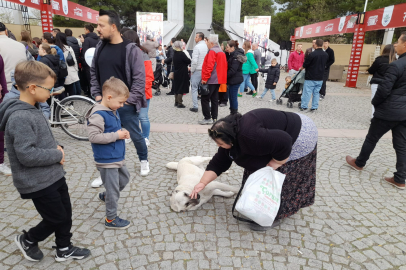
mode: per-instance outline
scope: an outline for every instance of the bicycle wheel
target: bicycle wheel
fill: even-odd
[[[82,96],[77,95],[71,96],[64,99],[59,103],[61,104],[56,106],[56,119],[60,124],[62,130],[70,136],[76,139],[85,141],[88,140],[87,128],[87,122],[85,118],[87,113],[95,103],[92,99]]]

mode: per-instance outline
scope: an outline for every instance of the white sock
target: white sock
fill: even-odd
[[[66,251],[70,248],[66,247],[65,248],[61,248],[58,250],[62,251]]]

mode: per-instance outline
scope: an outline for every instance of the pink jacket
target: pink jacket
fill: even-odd
[[[288,69],[290,70],[292,69],[297,71],[303,66],[304,60],[304,52],[302,51],[301,50],[300,54],[296,51],[295,51],[291,53],[288,60]]]

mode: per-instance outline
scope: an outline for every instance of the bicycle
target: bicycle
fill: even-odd
[[[96,102],[89,98],[83,96],[77,95],[70,96],[65,98],[61,100],[56,99],[55,96],[60,94],[64,92],[64,88],[62,90],[54,92],[51,96],[51,102],[50,106],[51,114],[49,121],[51,125],[59,125],[65,133],[74,138],[78,140],[86,141],[88,140],[88,136],[86,128],[87,126],[87,122],[85,116]]]

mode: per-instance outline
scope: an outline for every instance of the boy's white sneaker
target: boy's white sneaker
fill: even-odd
[[[150,171],[149,166],[149,162],[146,160],[141,160],[141,168],[140,172],[141,176],[146,176],[148,175]]]
[[[103,185],[103,183],[101,177],[101,176],[97,178],[91,183],[91,187],[96,188],[97,188]]]
[[[4,164],[0,164],[0,172],[5,175],[7,176],[11,176],[12,174],[11,170],[8,166],[3,163]]]
[[[145,138],[146,146],[149,147],[150,146],[150,142],[148,138]]]

